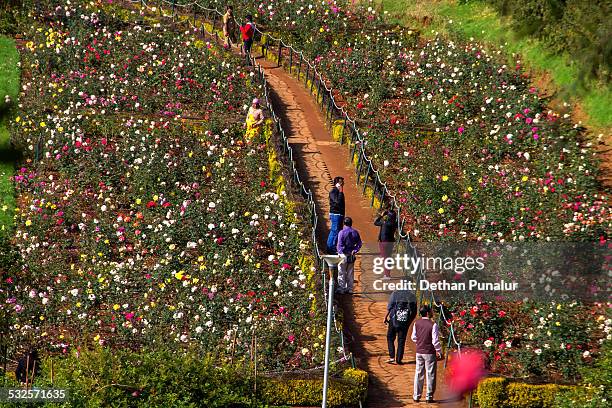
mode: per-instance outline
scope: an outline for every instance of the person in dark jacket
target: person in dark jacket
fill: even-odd
[[[391,257],[396,239],[395,236],[398,226],[397,215],[394,209],[390,208],[377,217],[374,223],[375,225],[380,227],[379,235],[378,236],[380,256],[383,258],[387,258]],[[390,270],[385,267],[383,279],[388,279],[392,276]]]
[[[387,313],[384,320],[384,324],[388,325],[387,334],[388,349],[390,358],[387,363],[402,365],[406,339],[410,325],[416,316],[417,310],[417,302],[415,294],[408,290],[397,290],[392,292],[387,305]],[[394,342],[397,337],[397,350]]]
[[[326,248],[328,254],[337,254],[337,243],[339,231],[342,227],[345,214],[345,199],[343,189],[344,181],[343,177],[336,176],[333,181],[334,186],[333,187],[329,194],[330,216],[331,226],[327,241]]]

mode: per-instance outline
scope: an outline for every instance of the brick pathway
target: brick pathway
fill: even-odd
[[[320,222],[318,234],[323,248],[328,229],[328,194],[333,176],[340,175],[345,178],[346,214],[353,218],[355,228],[359,230],[364,244],[374,248],[377,244],[378,228],[373,225],[374,211],[356,183],[355,171],[349,161],[348,147],[333,141],[323,122],[323,117],[314,100],[300,82],[272,62],[259,58],[258,62],[265,68],[268,81],[272,89],[275,107],[283,121],[283,126],[298,159],[299,170],[304,180],[313,193],[318,205]],[[387,310],[384,299],[366,294],[356,294],[352,296],[343,296],[339,301],[343,310],[345,329],[350,349],[356,354],[358,366],[370,374],[369,396],[366,406],[383,408],[420,406],[412,402],[412,384],[415,367],[414,362],[414,346],[411,341],[407,340],[405,364],[401,366],[387,364],[386,326],[382,323]],[[444,384],[444,369],[438,364],[438,389],[435,396],[439,403],[430,406],[452,407],[464,404],[447,400]],[[368,268],[363,268],[358,258],[355,274],[356,281],[355,292],[368,291]]]

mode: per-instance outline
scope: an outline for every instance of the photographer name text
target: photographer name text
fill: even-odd
[[[443,280],[433,282],[423,279],[419,280],[418,283],[409,280],[403,279],[397,282],[380,279],[373,281],[374,290],[381,291],[409,290],[412,291],[418,290],[463,291],[491,291],[495,292],[514,291],[518,289],[518,282],[508,282],[504,280],[497,282],[484,282],[473,279],[463,282],[451,282]]]

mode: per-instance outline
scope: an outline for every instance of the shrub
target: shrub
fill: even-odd
[[[480,383],[475,394],[480,407],[484,408],[489,407],[501,407],[506,398],[506,388],[507,380],[504,378],[488,378],[481,382]]]
[[[106,406],[127,407],[169,406],[176,407],[253,407],[295,405],[317,405],[321,403],[323,381],[321,377],[307,379],[279,377],[275,378],[259,377],[255,380],[252,367],[248,365],[215,365],[212,358],[200,354],[192,350],[187,350],[181,355],[165,350],[146,351],[114,350],[102,346],[62,356],[44,359],[42,376],[36,380],[35,386],[69,389],[67,405],[77,407]],[[333,378],[330,384],[328,402],[331,407],[356,405],[365,399],[368,381],[367,372],[350,368],[345,370],[340,378]]]
[[[612,392],[612,342],[607,341],[602,350],[602,354],[593,367],[584,368],[580,370],[581,375],[583,379],[581,386],[573,388],[570,392],[557,395],[556,406],[562,408],[598,408],[606,405]]]
[[[480,382],[475,395],[478,405],[482,408],[556,408],[555,399],[558,394],[565,393],[573,387],[563,386],[553,384],[535,385],[516,382],[511,382],[505,378],[488,378]]]
[[[266,379],[263,383],[261,392],[262,400],[273,405],[284,404],[301,406],[308,405],[320,405],[322,401],[323,386],[323,382],[321,378],[306,379],[290,379],[277,378],[273,379]],[[368,376],[366,372],[356,369],[349,369],[343,372],[342,377],[331,379],[328,394],[328,405],[332,407],[357,405],[361,401],[365,400],[368,382]]]
[[[560,386],[553,384],[537,385],[533,385],[521,383],[510,383],[506,389],[507,398],[506,403],[509,407],[515,408],[536,408],[555,407],[554,403],[555,395],[567,387]]]
[[[62,358],[55,357],[46,359],[43,364],[44,377],[36,385],[51,386],[51,369],[53,365],[53,387],[69,389],[69,406],[137,406],[210,407],[245,407],[257,406],[253,394],[253,380],[249,375],[249,370],[231,366],[216,367],[209,358],[204,358],[195,352],[187,351],[181,356],[165,351],[151,351],[135,352],[128,350],[112,350],[108,348],[98,348],[74,353]]]

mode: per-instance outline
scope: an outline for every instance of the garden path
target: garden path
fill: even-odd
[[[324,123],[323,116],[314,100],[300,82],[274,63],[258,57],[258,62],[265,70],[275,106],[296,157],[302,178],[312,191],[320,212],[318,238],[323,249],[328,230],[328,193],[332,186],[332,177],[342,175],[345,179],[346,214],[353,218],[354,227],[359,231],[365,246],[375,247],[377,243],[378,228],[373,225],[374,212],[370,206],[370,201],[357,186],[355,172],[350,162],[348,148],[334,141]],[[367,294],[359,294],[366,289],[369,274],[365,271],[369,269],[358,260],[355,271],[355,295],[343,296],[339,300],[343,313],[348,346],[357,358],[357,365],[370,374],[367,407],[383,408],[417,406],[412,400],[412,385],[415,368],[414,359],[414,344],[408,339],[406,349],[405,365],[387,365],[386,327],[383,322],[386,311],[386,302],[374,299]],[[431,406],[453,407],[463,404],[445,399],[447,395],[444,385],[444,369],[438,364],[438,390],[435,397],[440,402]]]
[[[281,118],[283,127],[293,149],[300,175],[307,186],[312,191],[317,204],[319,220],[317,235],[319,239],[320,248],[325,248],[325,242],[329,229],[329,212],[328,193],[332,186],[332,178],[337,175],[345,177],[346,214],[353,218],[353,225],[359,231],[365,247],[377,248],[378,228],[373,225],[375,213],[366,197],[358,186],[354,170],[350,161],[348,148],[333,140],[331,134],[325,126],[322,113],[311,96],[299,81],[275,63],[257,55],[257,62],[264,68],[277,114]],[[415,369],[415,347],[411,340],[407,339],[404,365],[390,365],[385,362],[388,358],[386,335],[387,328],[383,322],[386,311],[386,302],[364,293],[371,282],[371,275],[367,273],[368,265],[363,265],[359,256],[355,268],[355,294],[351,296],[342,296],[338,301],[343,314],[344,332],[349,348],[355,355],[358,367],[368,372],[370,380],[366,408],[391,408],[420,406],[412,401],[412,387]],[[464,403],[450,400],[445,384],[445,373],[441,362],[438,366],[438,388],[435,395],[437,403],[427,405],[434,407],[463,407]],[[239,47],[233,46],[233,52],[239,52]]]

